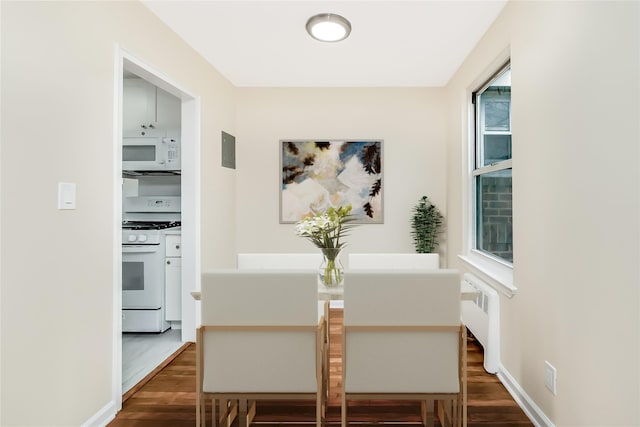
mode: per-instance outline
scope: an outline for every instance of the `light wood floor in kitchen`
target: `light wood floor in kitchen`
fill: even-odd
[[[195,423],[195,344],[190,344],[147,383],[134,391],[123,404],[123,409],[108,427],[193,427]],[[468,427],[520,427],[533,425],[496,377],[485,372],[482,366],[482,348],[470,338],[468,346]],[[355,402],[349,409],[349,418],[355,425],[379,425],[383,422],[389,427],[419,425],[419,406],[412,402],[366,402]],[[280,402],[258,404],[255,423],[263,427],[311,425],[315,416],[314,402]],[[330,331],[331,346],[330,365],[330,398],[327,416],[327,425],[340,425],[341,370],[340,355],[342,309],[332,309]]]
[[[122,387],[123,393],[126,393],[142,380],[158,366],[175,352],[182,346],[181,337],[181,330],[177,329],[170,329],[162,333],[124,333],[122,336]]]

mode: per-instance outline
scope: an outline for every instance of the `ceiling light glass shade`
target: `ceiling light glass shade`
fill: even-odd
[[[308,33],[314,38],[321,41],[330,42],[336,42],[344,39],[348,37],[351,31],[351,25],[347,19],[339,15],[327,13],[324,13],[313,16],[307,21],[306,28]]]

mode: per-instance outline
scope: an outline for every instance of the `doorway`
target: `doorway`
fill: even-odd
[[[114,140],[114,198],[115,202],[114,217],[114,313],[112,392],[114,401],[118,403],[118,409],[122,406],[123,380],[122,295],[122,261],[121,236],[123,213],[122,199],[123,195],[122,139],[123,119],[123,89],[125,73],[132,73],[180,100],[181,180],[180,184],[182,213],[181,252],[181,284],[178,290],[180,297],[180,318],[181,328],[173,332],[174,339],[182,343],[195,341],[196,306],[190,292],[199,288],[199,273],[200,268],[199,237],[200,227],[199,218],[200,172],[197,157],[199,150],[199,98],[189,93],[160,71],[153,68],[127,52],[118,47],[116,55],[115,77]],[[167,345],[158,340],[160,358],[175,344]]]

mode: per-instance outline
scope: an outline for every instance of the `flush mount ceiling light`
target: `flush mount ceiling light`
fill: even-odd
[[[314,38],[320,41],[331,42],[335,42],[340,41],[348,37],[351,31],[351,25],[347,19],[339,15],[328,13],[322,13],[312,17],[307,21],[306,28],[308,33]]]

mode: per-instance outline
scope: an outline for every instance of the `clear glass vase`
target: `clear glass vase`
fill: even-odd
[[[334,287],[343,286],[344,282],[344,268],[340,259],[340,255],[341,249],[331,248],[321,248],[323,256],[322,262],[319,268],[318,279],[319,284],[328,287]]]

